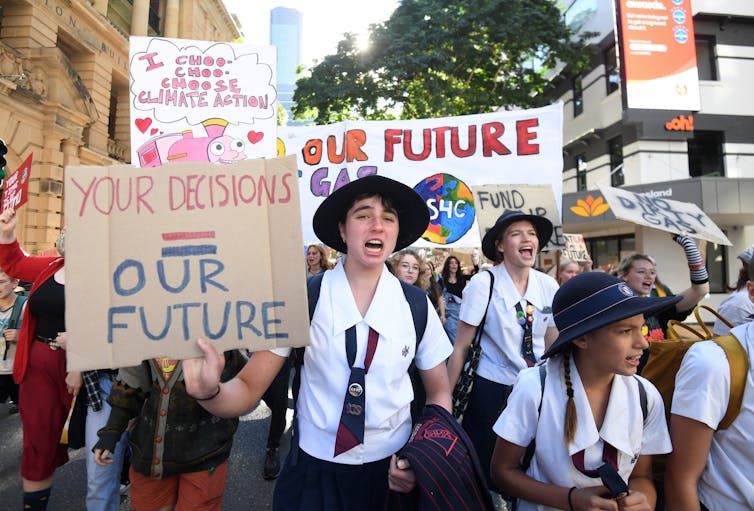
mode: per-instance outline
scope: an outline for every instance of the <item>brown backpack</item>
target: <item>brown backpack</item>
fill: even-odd
[[[737,338],[732,334],[716,337],[701,318],[701,310],[709,311],[731,328],[732,324],[713,309],[701,304],[694,311],[699,326],[693,327],[683,323],[671,320],[668,325],[668,340],[651,342],[648,361],[641,374],[645,378],[654,384],[663,398],[667,422],[670,423],[670,413],[675,383],[676,374],[687,351],[694,344],[701,341],[713,341],[724,350],[730,366],[730,395],[727,410],[717,429],[727,429],[737,417],[741,407],[749,367],[747,353]],[[653,472],[656,479],[661,480],[664,476],[667,455],[654,455],[653,460]]]
[[[738,415],[742,403],[748,368],[748,355],[737,338],[731,334],[715,337],[710,329],[701,318],[701,310],[707,310],[729,326],[733,326],[713,308],[703,305],[697,307],[694,312],[699,326],[695,327],[676,321],[668,322],[668,340],[651,342],[648,361],[641,374],[655,385],[661,394],[665,405],[666,417],[669,421],[676,374],[688,349],[697,342],[708,340],[715,342],[724,350],[730,366],[731,384],[729,401],[726,413],[717,429],[727,429]]]

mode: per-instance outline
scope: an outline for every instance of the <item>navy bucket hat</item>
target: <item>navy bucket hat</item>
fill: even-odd
[[[429,210],[421,196],[408,186],[398,181],[380,175],[370,175],[350,182],[330,194],[318,207],[313,218],[313,228],[316,235],[321,241],[330,247],[342,253],[347,253],[347,245],[340,236],[339,223],[344,220],[347,210],[356,197],[366,194],[373,194],[389,199],[394,204],[398,217],[399,231],[396,244],[395,251],[405,248],[415,242],[426,230],[429,223]]]
[[[489,229],[482,239],[482,253],[489,259],[493,261],[497,261],[499,257],[498,251],[495,245],[497,240],[509,225],[515,222],[522,221],[528,221],[533,225],[537,233],[537,237],[539,241],[539,250],[545,247],[550,240],[553,230],[553,224],[546,218],[541,216],[526,214],[518,210],[506,210],[497,220],[493,227]]]
[[[676,296],[659,298],[639,296],[622,280],[603,272],[587,272],[575,276],[562,285],[553,298],[552,309],[556,326],[560,335],[542,357],[546,358],[558,354],[572,341],[587,333],[638,314],[651,314],[676,304],[681,300],[682,296]]]

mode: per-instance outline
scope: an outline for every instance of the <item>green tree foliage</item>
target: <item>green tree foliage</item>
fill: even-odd
[[[548,84],[544,73],[562,62],[578,72],[591,57],[583,39],[578,37],[563,23],[561,12],[553,0],[403,0],[388,20],[370,27],[370,45],[368,51],[359,51],[355,34],[345,34],[334,55],[327,56],[297,82],[294,113],[296,118],[312,118],[320,124],[350,119],[422,118],[490,112],[500,107],[535,107],[548,101],[540,94]]]

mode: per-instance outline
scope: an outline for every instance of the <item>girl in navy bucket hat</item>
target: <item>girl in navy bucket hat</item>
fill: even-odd
[[[544,354],[545,363],[520,373],[504,411],[492,428],[498,436],[491,466],[491,475],[496,484],[519,501],[519,510],[582,509],[654,509],[656,496],[652,480],[651,455],[670,452],[671,448],[661,396],[651,383],[635,374],[640,357],[647,344],[642,334],[644,316],[673,305],[682,298],[645,298],[638,295],[622,280],[599,271],[574,276],[558,290],[553,301],[553,315],[560,335]],[[523,468],[520,462],[527,450],[532,454]]]

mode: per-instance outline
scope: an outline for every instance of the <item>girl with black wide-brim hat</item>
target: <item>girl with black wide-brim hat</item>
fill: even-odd
[[[423,234],[429,222],[429,211],[420,196],[399,181],[375,175],[358,179],[333,192],[318,208],[313,219],[314,233],[327,245],[347,255],[334,268],[323,274],[318,302],[311,321],[310,344],[305,351],[297,409],[297,425],[294,441],[298,446],[296,459],[289,453],[277,483],[273,500],[273,510],[321,511],[384,510],[388,487],[405,492],[414,487],[415,479],[405,460],[398,461],[394,455],[407,441],[411,431],[410,407],[413,395],[408,369],[413,359],[426,389],[426,402],[451,409],[450,389],[444,362],[453,350],[437,315],[428,307],[426,326],[421,342],[417,343],[412,313],[400,282],[388,271],[385,262],[394,251],[407,247]],[[250,409],[282,363],[282,358],[268,352],[255,365],[256,353],[234,381],[218,384],[219,357],[206,343],[200,342],[206,359],[191,361],[186,379],[188,388],[211,412],[221,416],[240,415]],[[421,290],[415,289],[424,301],[429,301]]]

